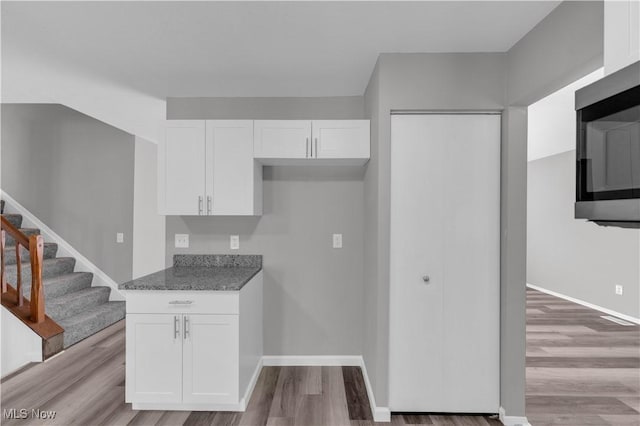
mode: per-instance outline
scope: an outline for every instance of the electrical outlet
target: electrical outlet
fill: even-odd
[[[239,235],[231,235],[230,238],[230,249],[234,250],[238,250],[240,246],[239,241]]]
[[[333,234],[333,248],[341,248],[343,247],[342,238],[342,234]]]
[[[621,285],[615,285],[615,294],[618,295],[623,295],[623,286]]]
[[[124,234],[122,233],[117,233],[116,236],[116,242],[119,243],[123,243],[124,241]]]
[[[174,244],[175,248],[188,248],[189,246],[189,234],[175,234],[175,242]]]

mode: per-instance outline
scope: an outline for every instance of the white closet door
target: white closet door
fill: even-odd
[[[400,115],[392,117],[391,168],[390,343],[390,408],[394,411],[494,413],[499,409],[499,231],[500,117],[496,115],[435,115]]]

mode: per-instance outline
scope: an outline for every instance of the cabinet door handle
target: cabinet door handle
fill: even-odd
[[[207,196],[207,214],[210,215],[211,215],[212,211],[212,198],[211,196]]]
[[[307,136],[306,141],[306,155],[305,153],[306,158],[309,158],[309,139]]]
[[[190,317],[186,316],[184,318],[184,329],[183,336],[185,340],[186,340],[189,334],[189,318]]]
[[[315,158],[317,158],[318,154],[318,138],[315,138]]]
[[[203,209],[203,198],[204,197],[200,196],[198,198],[198,214],[201,215],[202,215]]]
[[[178,338],[179,334],[179,316],[174,316],[174,340]]]
[[[171,305],[190,305],[194,302],[191,300],[174,300],[167,302]]]

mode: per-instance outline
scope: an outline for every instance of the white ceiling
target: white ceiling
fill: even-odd
[[[2,1],[2,59],[3,75],[10,75],[13,62],[24,56],[63,65],[158,98],[170,96],[317,96],[362,95],[378,55],[384,52],[505,52],[560,3],[556,1],[343,2],[48,2],[40,3]]]

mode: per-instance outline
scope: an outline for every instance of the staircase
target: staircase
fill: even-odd
[[[45,313],[60,326],[64,329],[63,348],[67,348],[83,339],[92,335],[125,317],[125,301],[109,301],[111,288],[99,286],[92,287],[93,274],[88,272],[74,272],[76,260],[71,257],[56,257],[58,249],[57,244],[45,241],[42,272],[45,306]],[[15,283],[17,274],[15,242],[12,237],[7,236],[6,240],[5,257],[6,278],[8,283]],[[31,291],[31,271],[29,261],[29,252],[22,247],[21,259],[22,263],[21,269],[24,296],[28,299]],[[40,234],[40,230],[31,228],[21,228],[22,222],[22,216],[18,214],[1,214],[12,224],[26,235]]]

